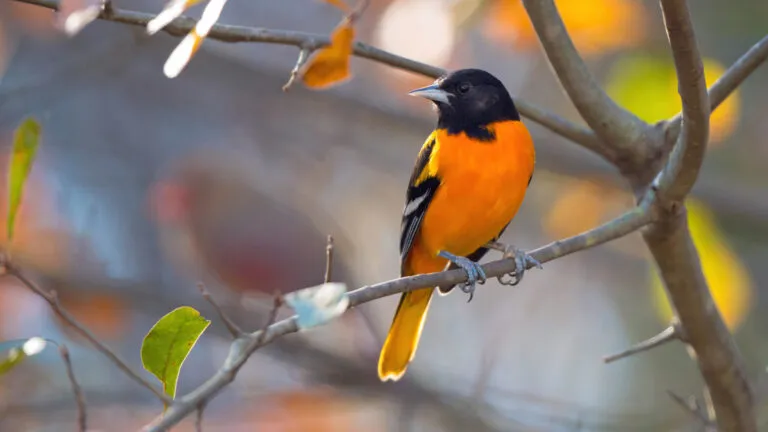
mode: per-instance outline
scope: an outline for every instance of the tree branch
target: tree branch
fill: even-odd
[[[196,409],[199,404],[211,400],[220,391],[235,379],[237,373],[247,360],[257,349],[279,337],[298,331],[296,317],[292,316],[234,341],[223,365],[215,374],[199,387],[186,395],[174,401],[163,415],[144,428],[148,432],[166,431]],[[542,263],[548,262],[572,253],[599,245],[631,233],[652,222],[654,213],[651,199],[646,199],[639,206],[619,217],[590,231],[544,246],[530,252],[529,255]],[[351,308],[384,297],[417,289],[446,285],[455,285],[466,281],[466,272],[460,269],[406,277],[359,288],[348,293]],[[488,277],[499,277],[516,270],[515,260],[511,258],[486,263],[482,266]]]
[[[673,200],[681,200],[688,194],[696,180],[705,155],[709,132],[709,117],[710,113],[703,66],[686,0],[661,0],[662,10],[673,55],[678,78],[678,90],[682,99],[683,111],[682,130],[666,165],[655,181],[661,198]]]
[[[679,214],[667,217],[645,232],[644,237],[654,258],[674,309],[685,332],[687,341],[696,354],[696,361],[711,394],[720,432],[732,431],[748,432],[757,430],[753,407],[753,398],[740,353],[722,319],[709,291],[688,229],[685,209],[681,206]]]
[[[68,378],[70,382],[77,406],[78,416],[78,430],[81,432],[87,432],[87,414],[84,394],[74,374],[73,368],[68,348],[64,344],[60,344],[58,349],[66,368]]]
[[[708,90],[710,111],[713,111],[732,93],[764,62],[768,59],[768,35],[756,43],[732,65],[729,68]],[[676,138],[679,134],[683,116],[682,112],[668,120],[667,129],[667,136]]]
[[[711,297],[695,246],[692,241],[688,227],[686,210],[682,203],[696,180],[704,157],[708,135],[710,111],[701,58],[698,49],[688,7],[685,0],[660,0],[678,77],[678,87],[683,106],[682,131],[665,167],[653,182],[663,208],[660,220],[642,234],[653,256],[688,343],[696,354],[696,361],[712,397],[719,431],[757,431],[752,395],[741,356]]]
[[[644,352],[663,345],[674,340],[684,340],[682,329],[679,325],[679,323],[673,323],[657,335],[638,343],[623,351],[603,358],[604,363],[610,363],[639,353]]]
[[[173,403],[171,399],[161,392],[131,369],[128,365],[86,328],[81,324],[67,311],[61,307],[55,291],[49,292],[40,287],[30,279],[18,268],[10,262],[5,262],[5,269],[6,273],[14,277],[29,289],[42,298],[48,303],[54,312],[74,330],[94,346],[99,351],[127,375],[140,385],[148,389],[159,399],[167,404]]]
[[[302,32],[230,25],[214,24],[206,38],[230,43],[249,42],[289,45],[311,52],[330,44],[329,36]],[[591,130],[569,121],[564,118],[519,98],[515,98],[516,107],[522,115],[554,132],[606,157],[608,150]],[[440,68],[402,57],[366,44],[355,42],[352,55],[428,77],[437,78],[444,75],[446,71]],[[98,19],[143,27],[157,15],[120,9],[112,7],[110,11],[102,11]],[[196,20],[182,15],[163,28],[164,32],[177,37],[182,37],[195,27]],[[52,0],[12,0],[18,2],[58,10],[59,2]]]
[[[602,140],[603,144],[599,153],[608,160],[617,164],[621,162],[616,151],[636,157],[643,157],[643,151],[634,145],[650,127],[635,116],[615,103],[601,88],[578,53],[566,29],[553,0],[523,0],[523,3],[546,54],[562,85],[583,118]]]

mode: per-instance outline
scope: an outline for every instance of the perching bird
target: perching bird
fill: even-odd
[[[400,243],[402,276],[443,271],[447,266],[465,269],[469,280],[461,288],[471,296],[476,281],[485,281],[485,275],[478,262],[488,250],[486,244],[497,239],[514,217],[523,200],[534,170],[535,154],[532,138],[522,122],[511,97],[501,82],[487,71],[464,68],[437,80],[433,85],[411,91],[411,95],[423,97],[432,101],[438,113],[437,128],[428,137],[420,151],[408,185],[402,220]],[[378,366],[379,378],[383,381],[400,379],[415,354],[434,288],[426,288],[409,292],[402,295],[387,337],[381,351]],[[534,259],[515,249],[518,280],[527,263],[538,264]],[[444,295],[454,287],[438,287]]]

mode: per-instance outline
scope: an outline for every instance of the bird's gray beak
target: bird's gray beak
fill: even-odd
[[[433,101],[442,103],[450,105],[449,97],[449,93],[444,90],[440,89],[437,83],[429,86],[413,90],[407,94],[414,96],[419,96]]]

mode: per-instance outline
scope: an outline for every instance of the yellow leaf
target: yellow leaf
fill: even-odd
[[[331,44],[317,51],[307,62],[303,67],[301,74],[302,80],[307,87],[315,89],[323,89],[342,82],[350,77],[350,57],[352,53],[355,31],[349,19],[345,18],[334,31],[331,35]]]
[[[682,107],[677,88],[677,79],[673,63],[670,59],[643,54],[626,56],[614,63],[607,80],[606,90],[619,104],[631,111],[643,120],[653,123],[666,119],[678,113]],[[710,121],[710,143],[716,145],[733,133],[738,121],[740,105],[738,89],[713,112]],[[710,58],[703,58],[707,86],[711,86],[726,70],[719,62]]]
[[[15,220],[20,206],[22,202],[24,186],[35,159],[40,140],[41,126],[35,119],[30,117],[25,119],[15,131],[13,143],[13,149],[8,174],[8,210],[6,224],[7,241],[12,241],[15,227]]]
[[[702,269],[714,301],[722,317],[729,329],[734,330],[738,328],[748,314],[752,302],[753,288],[749,273],[737,255],[731,248],[723,234],[717,225],[713,214],[704,204],[689,198],[686,203],[688,211],[688,221],[691,234],[700,258]],[[653,299],[661,319],[668,323],[672,316],[672,310],[665,291],[655,268],[651,267],[651,279]]]
[[[640,2],[633,0],[557,0],[556,4],[564,23],[580,53],[585,56],[601,54],[608,51],[637,45],[645,37],[646,19],[645,10]],[[488,11],[487,22],[484,31],[487,36],[502,43],[512,42],[518,49],[539,49],[538,39],[526,12],[520,0],[494,0]]]

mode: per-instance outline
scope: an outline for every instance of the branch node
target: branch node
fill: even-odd
[[[709,430],[715,426],[713,422],[708,417],[704,409],[700,405],[696,397],[691,395],[687,398],[683,398],[683,397],[670,390],[667,390],[667,394],[685,411],[692,416]]]

